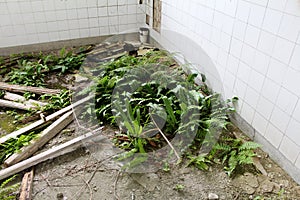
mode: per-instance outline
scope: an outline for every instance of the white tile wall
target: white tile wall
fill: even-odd
[[[210,84],[216,91],[221,91],[225,98],[237,95],[240,99],[236,106],[237,112],[266,139],[296,168],[300,170],[300,86],[300,4],[298,0],[213,0],[189,1],[179,0],[175,1],[167,0],[162,0],[162,29],[161,34],[151,31],[152,36],[158,40],[170,50],[178,51],[195,63],[206,73]],[[146,1],[146,5],[138,5],[138,0],[84,0],[64,1],[56,0],[52,1],[40,0],[31,1],[27,0],[19,1],[10,1],[6,0],[0,2],[0,47],[4,47],[77,38],[114,34],[128,30],[135,30],[145,23],[145,13],[150,14],[150,27],[152,23],[152,0]],[[172,30],[191,38],[192,44],[181,35],[172,33]]]
[[[283,137],[283,133],[278,129],[270,123],[267,128],[265,135],[264,135],[273,146],[277,148],[279,147]]]
[[[138,6],[138,0],[81,0],[67,1],[55,0],[51,1],[43,0],[35,0],[11,1],[5,0],[0,2],[0,48],[5,47],[23,45],[44,42],[48,42],[86,37],[116,34],[120,31],[137,31],[139,27],[145,23],[144,15],[138,15],[138,13],[143,13]]]
[[[279,149],[292,163],[296,163],[295,162],[298,156],[300,150],[299,146],[288,137],[285,136],[282,141],[280,146]]]
[[[222,83],[226,98],[236,94],[240,99],[236,107],[238,114],[254,127],[260,135],[256,138],[263,138],[269,141],[277,151],[278,158],[287,158],[282,163],[288,162],[300,171],[300,86],[300,4],[298,0],[233,0],[229,1],[221,0],[186,1],[180,0],[174,1],[163,0],[162,27],[178,32],[186,36],[196,35],[193,39],[199,46],[198,52],[202,49],[207,53],[211,60],[211,66],[201,62],[201,70],[206,72],[210,77],[214,77],[212,83],[216,80]],[[182,43],[172,41],[172,36],[153,32],[153,36],[163,44],[167,39],[170,50],[181,49],[181,53],[194,62],[198,57],[202,57],[201,53],[192,53],[188,50],[181,48]],[[212,66],[218,71],[216,77],[210,73]],[[223,41],[226,35],[226,42]]]

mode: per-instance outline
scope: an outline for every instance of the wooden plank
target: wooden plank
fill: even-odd
[[[15,138],[20,135],[25,133],[42,125],[49,121],[53,120],[59,116],[67,112],[85,102],[93,98],[93,96],[88,96],[83,99],[78,101],[73,104],[58,111],[46,117],[46,120],[41,119],[23,128],[13,132],[0,138],[0,144],[4,143],[5,142],[11,138]]]
[[[65,143],[58,146],[52,148],[46,151],[36,155],[28,159],[11,166],[0,171],[0,180],[2,180],[33,166],[34,166],[40,163],[49,159],[52,159],[57,157],[71,152],[84,145],[84,142],[88,142],[90,140],[95,138],[98,141],[105,139],[105,137],[103,136],[98,136],[91,132],[84,135],[78,137]]]
[[[22,103],[19,103],[5,100],[1,99],[0,100],[0,107],[14,108],[16,109],[27,110],[27,111],[31,109],[32,109],[36,108],[34,106],[26,105]]]
[[[27,146],[21,149],[21,151],[12,155],[8,159],[4,161],[4,165],[6,166],[10,166],[17,163],[22,160],[26,159],[35,153],[51,139],[56,135],[64,128],[73,121],[73,112],[71,111],[65,114],[57,120],[44,130],[42,132],[37,139],[35,139]]]
[[[39,106],[44,106],[48,104],[49,103],[46,103],[30,99],[28,100],[24,97],[20,95],[8,92],[5,92],[3,99],[4,97],[4,99],[16,102],[24,103],[23,104],[35,107],[38,105]]]
[[[21,185],[20,195],[19,200],[31,200],[32,198],[33,181],[34,176],[33,169],[31,171],[24,174]]]
[[[99,60],[105,61],[109,61],[110,60],[119,58],[127,54],[126,52],[123,52],[115,55],[109,56],[111,57],[106,57],[102,59]]]
[[[61,90],[55,89],[42,88],[38,87],[27,86],[15,85],[2,82],[0,82],[0,89],[7,91],[14,92],[22,92],[20,93],[30,92],[38,94],[58,94],[62,91]]]

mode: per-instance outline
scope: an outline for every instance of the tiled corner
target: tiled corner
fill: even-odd
[[[299,97],[295,108],[292,115],[294,119],[298,119],[296,120],[300,122],[300,102]]]
[[[296,45],[291,58],[289,65],[295,69],[296,70],[300,71],[300,64],[299,60],[300,56],[300,45]]]
[[[266,132],[264,136],[275,148],[278,148],[280,145],[282,141],[284,135],[283,134],[281,131],[271,124],[268,124]]]
[[[288,64],[294,48],[295,44],[291,42],[286,39],[281,39],[283,38],[278,37],[275,43],[275,45],[273,51],[272,56],[276,57],[277,59],[286,64]]]
[[[299,170],[300,168],[300,154],[299,152],[298,158],[295,163],[295,165]]]
[[[267,76],[269,78],[275,82],[279,84],[282,84],[283,80],[284,80],[285,76],[288,66],[285,64],[276,59],[272,58],[271,58],[268,69]]]
[[[296,121],[295,119],[291,119],[291,120],[288,126],[287,131],[287,136],[293,140],[300,148],[300,122]]]
[[[276,40],[276,35],[273,34],[266,31],[261,31],[260,37],[259,39],[258,46],[257,48],[261,51],[268,55],[272,55],[273,50]]]
[[[241,116],[250,124],[252,123],[254,116],[255,112],[254,108],[249,105],[246,103],[244,103],[241,111]]]
[[[283,12],[282,11],[278,11],[268,8],[266,10],[264,19],[262,28],[267,31],[273,34],[277,34],[279,29],[280,24],[282,16],[283,16]]]
[[[300,147],[295,144],[291,139],[285,136],[282,141],[280,146],[279,149],[288,159],[289,160],[293,163],[295,163],[296,160],[300,151]]]
[[[243,41],[245,36],[247,25],[246,23],[239,20],[235,20],[235,22],[232,34],[234,38],[241,40],[239,41]]]
[[[131,28],[137,30],[137,27],[145,23],[145,13],[138,9],[138,0],[83,0],[65,1],[57,0],[51,1],[37,0],[33,1],[25,0],[23,1],[8,1],[0,2],[0,15],[1,19],[0,24],[0,31],[2,36],[9,37],[16,37],[16,40],[10,39],[5,41],[5,45],[0,43],[0,46],[12,46],[28,44],[32,41],[47,42],[93,36],[98,36],[117,33],[121,25],[123,30],[130,25]],[[38,35],[38,40],[29,38],[34,35]],[[121,15],[123,19],[118,19]],[[29,35],[24,36],[25,32]]]
[[[264,75],[266,74],[268,70],[269,64],[271,57],[259,51],[256,51],[255,57],[254,58],[254,62],[252,66],[254,70],[255,70],[260,73]]]
[[[276,103],[276,105],[280,108],[286,113],[291,116],[295,108],[298,101],[298,97],[297,96],[286,89],[282,87],[280,90]]]
[[[245,97],[245,100],[251,107],[256,108],[259,98],[259,94],[256,90],[249,86],[248,86]]]
[[[270,122],[281,131],[284,133],[286,130],[289,122],[291,118],[291,116],[290,116],[284,112],[284,111],[277,107],[275,107],[271,115]]]
[[[246,30],[246,34],[244,39],[245,43],[246,43],[255,48],[257,47],[258,42],[260,34],[260,31],[262,31],[254,26],[250,25],[248,25]]]
[[[271,116],[272,112],[274,108],[274,104],[262,96],[260,96],[260,100],[259,98],[256,109],[258,113],[260,113],[265,119],[269,120]]]
[[[263,117],[262,115],[257,112],[256,112],[254,116],[253,121],[251,125],[256,128],[257,131],[260,131],[258,132],[264,135],[266,131],[268,123],[268,120]]]
[[[251,7],[250,15],[249,18],[248,23],[256,27],[260,28],[262,25],[265,14],[265,11],[266,7],[254,4],[252,4]]]
[[[287,0],[280,0],[282,1],[274,0],[269,0],[268,5],[268,7],[273,9],[276,10],[280,11],[284,10],[287,2]]]
[[[247,23],[248,22],[249,14],[250,16],[251,4],[249,2],[243,1],[239,1],[237,10],[236,14],[236,18],[242,21]]]
[[[253,69],[252,69],[250,74],[249,81],[248,83],[250,87],[254,88],[255,91],[260,92],[263,86],[265,78],[265,76],[264,76],[260,73]]]
[[[298,34],[300,30],[300,24],[299,17],[287,14],[284,14],[282,20],[279,30],[278,35],[282,37],[283,38],[287,39],[292,42],[296,42],[297,40]]]
[[[291,68],[288,68],[286,73],[285,74],[283,81],[283,87],[284,87],[288,89],[295,94],[300,94],[300,90],[299,83],[300,72],[295,70]]]
[[[266,78],[264,82],[264,83],[261,94],[267,99],[271,102],[275,103],[278,95],[279,93],[280,88],[280,84],[277,83],[271,79],[267,78]]]

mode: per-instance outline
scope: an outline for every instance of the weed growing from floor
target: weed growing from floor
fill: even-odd
[[[239,139],[221,137],[218,143],[214,143],[215,136],[221,134],[223,129],[225,131],[229,122],[228,114],[234,111],[234,109],[221,101],[219,94],[212,93],[205,84],[199,86],[195,84],[194,80],[197,76],[195,73],[188,76],[178,67],[173,66],[177,64],[165,51],[148,51],[146,55],[137,57],[126,55],[118,59],[103,64],[93,71],[99,76],[95,79],[96,85],[96,107],[95,112],[101,124],[108,124],[119,128],[120,131],[114,136],[113,141],[117,147],[128,151],[118,159],[129,161],[124,167],[131,167],[136,166],[147,161],[147,157],[142,153],[153,152],[168,145],[158,130],[162,132],[170,142],[177,135],[183,138],[194,137],[193,144],[183,145],[179,149],[185,153],[180,155],[188,160],[188,165],[193,165],[202,170],[207,170],[212,163],[216,163],[216,159],[221,159],[229,176],[232,175],[238,166],[252,164],[252,158],[256,155],[253,150],[260,146],[253,142],[242,143]],[[208,146],[213,145],[210,152],[201,153],[200,148]],[[165,121],[164,126],[160,129],[156,122]],[[145,82],[139,82],[139,76],[144,76]],[[90,108],[83,115],[88,116],[92,111]],[[189,101],[198,102],[194,105],[184,103]],[[138,74],[133,73],[138,70],[145,72]],[[202,82],[205,82],[206,77],[201,75]],[[134,158],[132,157],[137,153],[143,154]],[[156,77],[155,81],[148,78],[150,77]],[[190,134],[196,130],[196,135]]]

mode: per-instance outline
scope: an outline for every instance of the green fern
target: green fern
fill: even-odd
[[[238,148],[241,150],[253,150],[261,147],[261,145],[254,142],[248,141],[244,143]]]

